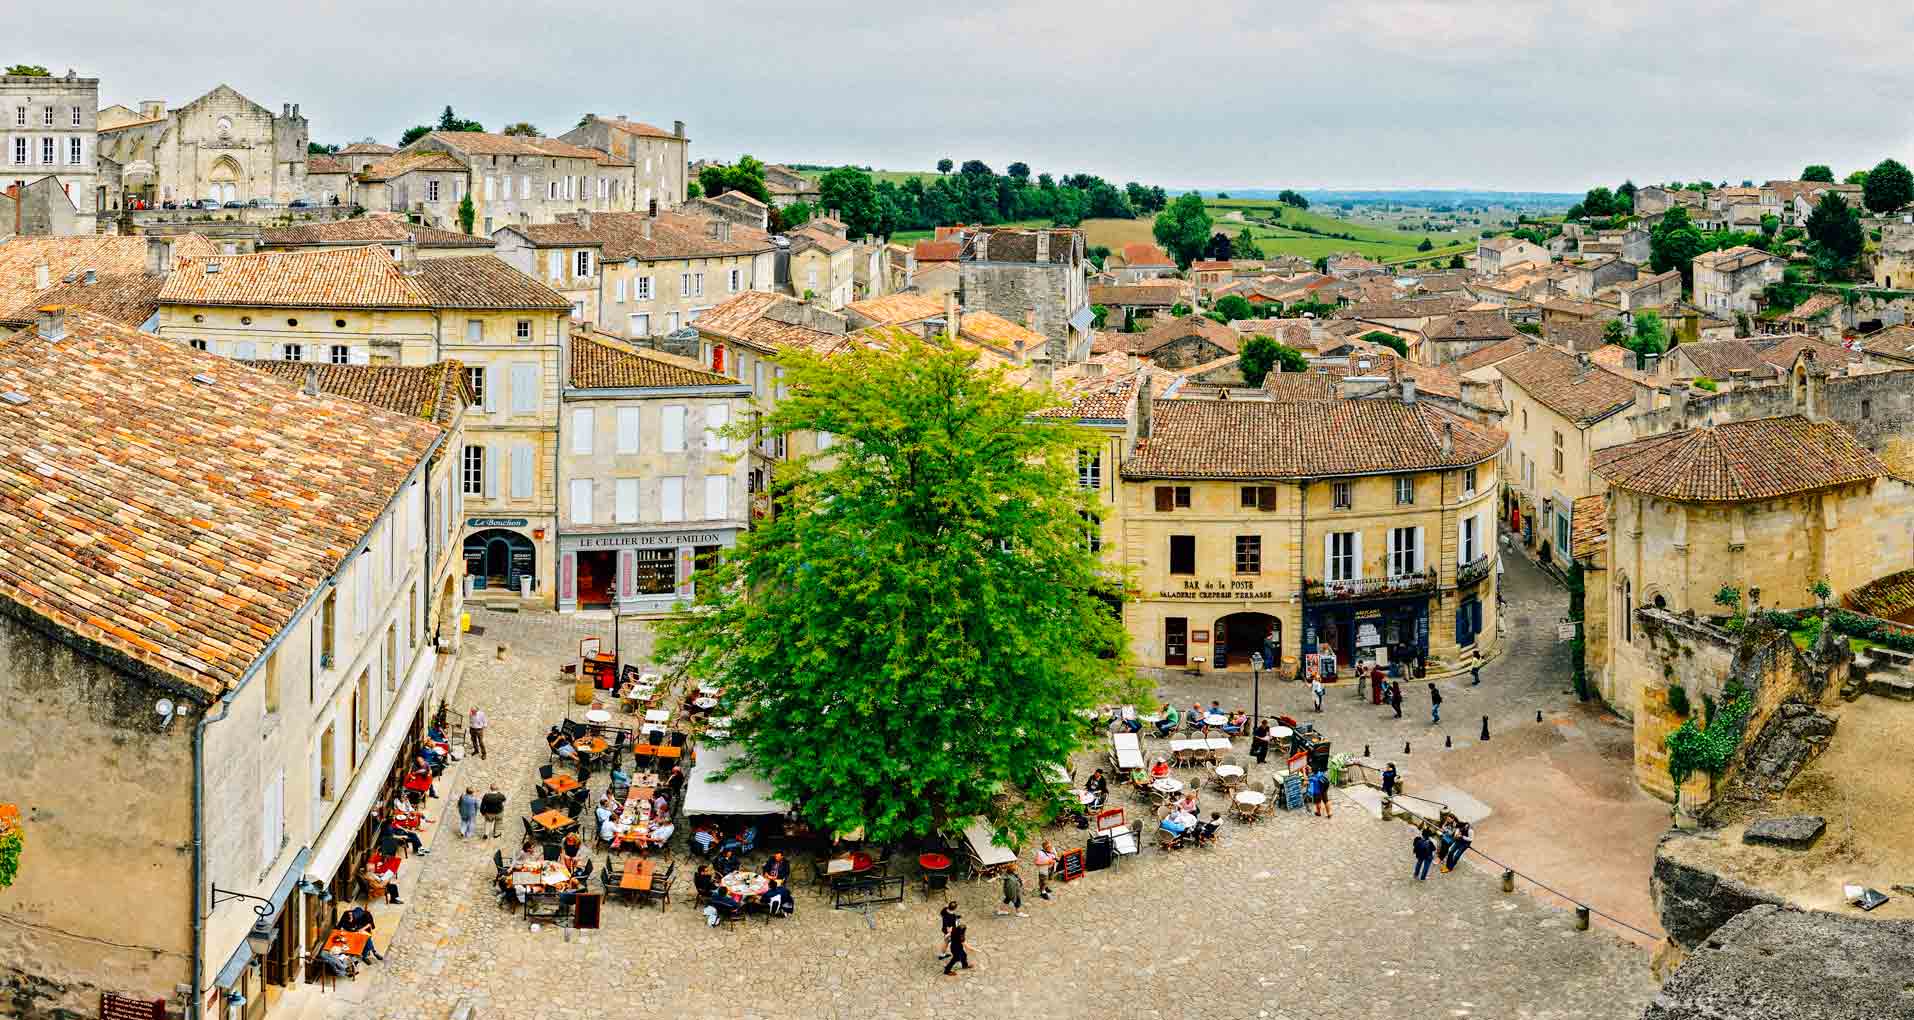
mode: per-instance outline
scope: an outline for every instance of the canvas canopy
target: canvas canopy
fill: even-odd
[[[766,815],[787,813],[790,806],[774,798],[767,782],[748,771],[740,772],[725,779],[717,779],[737,754],[735,747],[706,745],[699,748],[698,761],[691,771],[683,805],[686,815]]]

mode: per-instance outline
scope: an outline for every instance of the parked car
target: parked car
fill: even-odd
[[[289,204],[289,208],[307,208],[312,204],[307,200],[302,198],[292,200]]]
[[[235,200],[233,201],[224,202],[224,208],[229,209],[242,209],[246,207],[245,203]]]

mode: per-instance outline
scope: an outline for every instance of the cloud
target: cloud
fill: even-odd
[[[746,0],[725,4],[556,5],[536,11],[497,0],[391,5],[360,0],[232,13],[199,5],[101,0],[81,7],[37,7],[11,58],[101,77],[103,104],[160,98],[179,105],[224,81],[270,108],[299,101],[317,140],[394,139],[408,125],[432,121],[445,104],[492,127],[524,119],[558,134],[586,111],[689,124],[694,156],[853,163],[900,169],[928,168],[942,156],[1180,186],[1454,186],[1573,190],[1624,179],[1763,178],[1793,174],[1806,162],[1827,162],[1842,172],[1906,153],[1914,111],[1900,100],[1914,85],[1904,43],[1914,36],[1914,6],[1877,2],[1825,7],[1776,3],[1539,3],[1516,0],[1353,0],[1347,3],[976,3],[952,8],[825,1],[799,7]]]

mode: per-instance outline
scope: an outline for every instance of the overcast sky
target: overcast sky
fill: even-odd
[[[1828,162],[1840,175],[1889,155],[1908,160],[1914,107],[1914,6],[1902,0],[1847,0],[1841,3],[1456,0],[1349,0],[1345,2],[1066,3],[977,0],[963,4],[731,3],[539,4],[485,0],[234,6],[149,0],[30,5],[0,57],[100,77],[102,105],[156,98],[183,105],[223,80],[271,109],[299,101],[317,141],[394,140],[405,127],[434,119],[446,103],[491,129],[523,119],[557,135],[586,111],[689,126],[693,157],[728,159],[747,151],[764,159],[929,170],[940,157],[1027,162],[1037,171],[1083,172],[1174,187],[1452,187],[1569,191],[1604,182],[1792,177],[1805,162]]]

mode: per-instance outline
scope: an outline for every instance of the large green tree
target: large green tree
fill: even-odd
[[[1651,266],[1658,274],[1674,268],[1680,272],[1685,286],[1692,286],[1693,258],[1707,250],[1707,239],[1690,220],[1684,207],[1677,206],[1667,211],[1651,232]]]
[[[1863,187],[1864,202],[1869,210],[1881,214],[1894,212],[1914,201],[1914,176],[1905,165],[1891,158],[1884,160],[1868,172]]]
[[[1217,300],[1214,309],[1230,321],[1252,318],[1254,314],[1254,309],[1246,298],[1239,294],[1229,294]]]
[[[870,174],[852,167],[840,167],[825,174],[819,184],[820,208],[837,210],[839,219],[847,225],[849,236],[854,238],[888,234]]]
[[[8,76],[49,77],[50,73],[47,67],[39,65],[16,64],[6,67],[4,74]]]
[[[704,194],[709,197],[715,197],[728,191],[740,191],[769,206],[773,204],[765,179],[765,166],[761,161],[746,153],[736,163],[728,166],[715,164],[707,166],[700,171],[699,182]]]
[[[1830,166],[1821,164],[1813,164],[1805,167],[1801,172],[1800,180],[1812,182],[1823,182],[1832,183],[1835,179]]]
[[[1232,239],[1231,246],[1232,257],[1240,259],[1261,259],[1265,256],[1260,245],[1256,242],[1249,228],[1245,227]]]
[[[1078,711],[1132,696],[1125,631],[1102,597],[1116,592],[1086,544],[1086,517],[1094,522],[1095,502],[1078,484],[1079,451],[1099,444],[1072,424],[1040,416],[1053,398],[1010,386],[998,370],[980,370],[975,355],[899,332],[883,351],[859,348],[826,361],[794,352],[782,360],[792,394],[754,426],[769,433],[814,432],[836,437],[825,456],[779,464],[773,483],[779,512],[742,537],[730,556],[699,580],[696,610],[661,626],[660,658],[722,688],[740,761],[822,832],[862,831],[878,843],[940,834],[977,815],[1016,835],[1036,820],[1016,793],[1046,785],[1049,765],[1065,762],[1084,734]]]
[[[1830,192],[1823,195],[1805,222],[1810,248],[1817,266],[1825,275],[1842,276],[1850,270],[1865,247],[1865,233],[1857,211],[1851,208],[1840,195]]]
[[[542,137],[542,132],[534,125],[529,122],[521,121],[506,126],[502,129],[502,133],[509,136],[534,137]]]
[[[1180,266],[1185,268],[1202,254],[1211,236],[1212,220],[1205,208],[1201,196],[1194,192],[1188,192],[1174,199],[1154,220],[1153,236],[1176,260]]]

